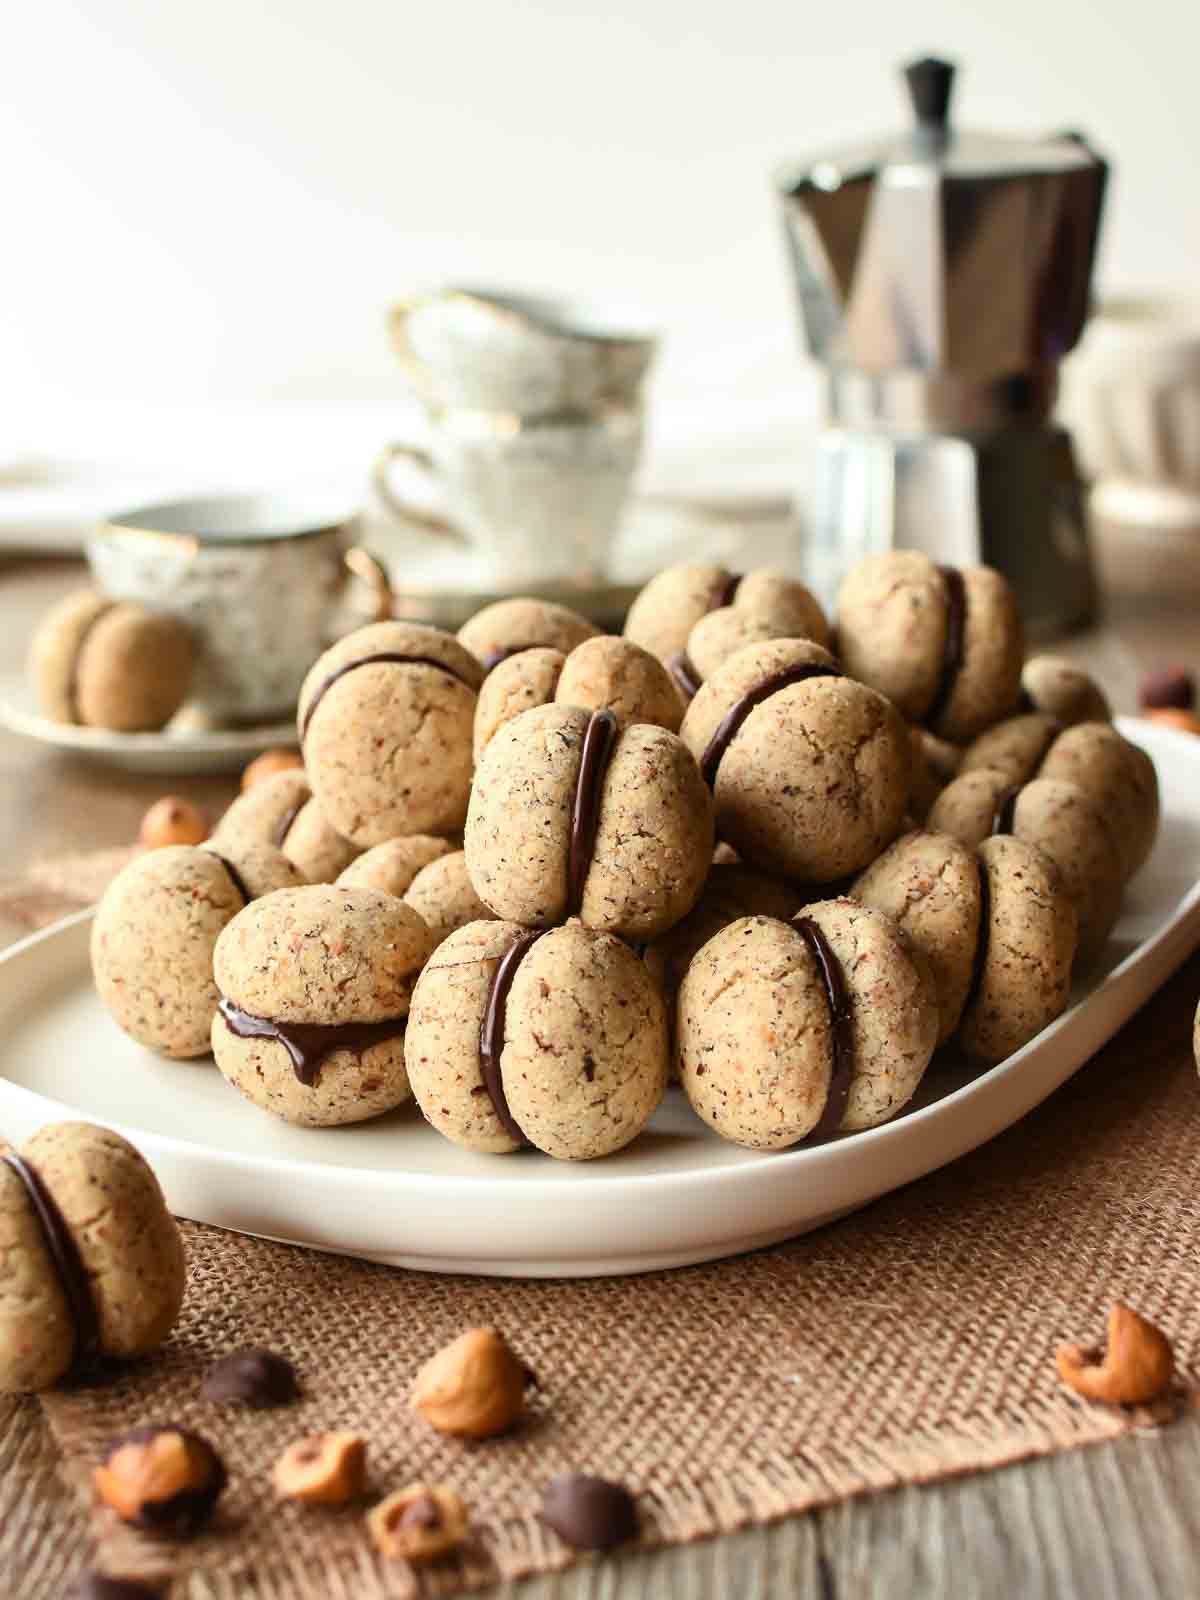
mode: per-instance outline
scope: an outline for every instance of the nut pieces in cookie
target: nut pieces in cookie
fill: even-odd
[[[163,1536],[182,1537],[194,1535],[208,1522],[228,1478],[225,1468],[215,1449],[198,1434],[170,1423],[137,1428],[110,1443],[92,1477],[98,1499],[125,1521]]]
[[[395,1491],[371,1510],[366,1519],[369,1534],[380,1553],[388,1559],[404,1559],[417,1566],[442,1558],[465,1542],[469,1529],[469,1517],[466,1505],[457,1493],[447,1486],[417,1482]]]
[[[1112,1404],[1131,1405],[1150,1403],[1168,1392],[1174,1375],[1174,1359],[1169,1341],[1159,1329],[1125,1305],[1116,1302],[1109,1312],[1107,1348],[1103,1351],[1069,1343],[1060,1344],[1056,1353],[1056,1367],[1061,1381],[1083,1397]]]
[[[515,1355],[503,1337],[495,1328],[471,1328],[435,1354],[417,1374],[409,1402],[437,1431],[451,1436],[480,1439],[506,1432],[524,1413],[527,1388],[534,1379],[530,1371]]]

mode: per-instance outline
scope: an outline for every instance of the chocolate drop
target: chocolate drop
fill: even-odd
[[[844,676],[836,665],[805,663],[782,669],[748,692],[733,704],[718,724],[707,744],[700,760],[701,773],[710,788],[714,787],[720,762],[741,727],[752,711],[777,692],[794,684],[814,678]]]
[[[943,715],[953,693],[963,661],[966,617],[966,596],[965,585],[961,572],[951,566],[938,567],[946,586],[947,614],[941,673],[935,695],[924,720],[927,726],[933,726]]]
[[[45,1244],[66,1299],[75,1339],[73,1358],[76,1362],[94,1351],[99,1343],[99,1321],[90,1279],[66,1220],[53,1197],[34,1167],[13,1151],[1,1158],[21,1181],[36,1217]]]
[[[825,1104],[817,1123],[805,1139],[813,1141],[832,1137],[839,1129],[846,1110],[855,1064],[852,1008],[843,968],[818,924],[809,916],[798,916],[793,924],[804,940],[817,965],[825,991],[830,1017],[832,1040],[832,1060],[829,1086]]]
[[[296,1400],[299,1392],[294,1369],[287,1359],[267,1349],[249,1347],[231,1353],[214,1364],[205,1377],[200,1389],[200,1399],[217,1404],[242,1403],[253,1409],[265,1409],[284,1405]]]
[[[600,798],[604,780],[619,732],[618,720],[610,710],[600,710],[592,713],[585,731],[577,780],[571,808],[568,868],[568,915],[577,914],[580,909],[587,877],[592,861],[599,818]]]
[[[607,1550],[636,1537],[638,1530],[637,1510],[633,1496],[622,1485],[581,1473],[567,1473],[554,1478],[544,1489],[540,1514],[542,1521],[575,1549]]]
[[[686,652],[681,652],[672,656],[668,663],[668,670],[672,678],[683,694],[689,699],[694,698],[701,686],[701,681],[697,672]]]
[[[309,1087],[316,1083],[321,1065],[330,1054],[342,1049],[357,1054],[375,1045],[404,1033],[407,1017],[395,1018],[373,1023],[311,1024],[278,1021],[254,1016],[223,997],[218,1004],[218,1010],[230,1032],[238,1037],[275,1039],[282,1044],[291,1059],[297,1080]]]
[[[503,1085],[501,1059],[505,1038],[507,999],[519,964],[545,930],[532,930],[518,936],[498,962],[492,977],[480,1029],[479,1055],[483,1080],[498,1120],[509,1136],[522,1146],[528,1146],[530,1142],[510,1111]]]
[[[363,666],[379,663],[389,664],[410,664],[427,666],[439,671],[461,683],[475,693],[475,686],[457,672],[448,664],[431,657],[412,655],[401,652],[380,652],[347,663],[330,673],[316,688],[305,711],[301,727],[301,741],[305,738],[318,705],[330,688],[343,677]]]

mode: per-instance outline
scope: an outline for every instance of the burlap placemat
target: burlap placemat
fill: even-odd
[[[1059,1339],[1100,1337],[1109,1302],[1123,1297],[1172,1336],[1186,1386],[1200,1356],[1200,1096],[1191,1054],[1191,1029],[1200,977],[1197,957],[1102,1054],[1036,1113],[977,1153],[821,1232],[754,1256],[647,1277],[561,1283],[422,1276],[186,1225],[191,1285],[181,1325],[162,1354],[126,1371],[42,1398],[69,1477],[86,1495],[92,1462],[108,1436],[142,1422],[173,1419],[205,1432],[227,1457],[232,1481],[217,1522],[191,1546],[163,1550],[98,1514],[94,1524],[100,1561],[116,1571],[176,1573],[172,1595],[189,1600],[351,1600],[461,1592],[509,1576],[566,1565],[571,1555],[535,1518],[541,1484],[571,1466],[618,1478],[638,1489],[647,1542],[685,1541],[903,1483],[926,1482],[1110,1437],[1172,1413],[1124,1413],[1084,1404],[1057,1385],[1052,1354]],[[373,1482],[381,1491],[420,1476],[450,1481],[472,1506],[475,1543],[460,1559],[424,1576],[378,1562],[364,1537],[360,1511],[324,1512],[274,1504],[268,1471],[279,1450],[301,1432],[353,1427],[370,1437]],[[530,1421],[507,1438],[473,1446],[440,1439],[405,1405],[420,1362],[466,1325],[500,1325],[541,1380]],[[303,1402],[280,1412],[237,1412],[200,1403],[199,1377],[213,1357],[246,1342],[285,1350],[303,1375]]]

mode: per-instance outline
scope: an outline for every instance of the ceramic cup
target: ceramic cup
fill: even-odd
[[[427,292],[392,308],[389,324],[395,350],[428,416],[429,448],[390,445],[376,463],[375,482],[380,499],[395,514],[451,541],[473,544],[487,557],[498,580],[519,585],[602,578],[613,535],[632,482],[642,443],[642,384],[656,348],[656,335],[639,318],[578,303],[476,289],[448,288]],[[428,493],[412,496],[398,480],[397,462],[430,487],[444,511],[431,513]]]
[[[192,626],[200,646],[191,702],[219,724],[266,722],[292,714],[307,669],[330,642],[348,629],[388,613],[390,598],[385,569],[354,541],[358,524],[356,516],[326,515],[270,495],[185,500],[139,508],[101,524],[87,544],[87,558],[97,581],[106,594],[180,616]],[[354,593],[356,576],[367,593]]]

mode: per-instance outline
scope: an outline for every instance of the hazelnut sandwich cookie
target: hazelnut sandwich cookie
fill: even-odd
[[[640,724],[621,729],[614,713],[551,705],[528,710],[501,727],[486,747],[472,791],[464,842],[467,869],[478,898],[499,918],[544,928],[576,914],[586,926],[637,940],[653,939],[683,917],[695,903],[707,875],[713,847],[712,802],[692,756],[680,738],[661,727]]]
[[[38,1391],[54,1384],[85,1359],[95,1356],[133,1358],[151,1351],[166,1339],[178,1316],[185,1290],[185,1259],[181,1236],[151,1169],[134,1147],[113,1131],[80,1121],[46,1125],[18,1150],[3,1147],[0,1156],[0,1392]]]
[[[206,1054],[210,1028],[219,997],[213,979],[213,955],[217,939],[227,924],[253,900],[304,882],[294,866],[272,845],[214,841],[202,846],[167,846],[137,857],[116,876],[99,902],[91,933],[91,964],[98,997],[118,1025],[137,1042],[160,1054],[179,1060]]]
[[[939,566],[919,552],[905,550],[870,555],[853,566],[841,584],[837,615],[839,649],[846,672],[889,697],[904,717],[955,743],[965,742],[1016,710],[1025,642],[1013,591],[1000,573],[983,565],[961,569]]]
[[[459,629],[457,639],[477,660],[486,675],[502,662],[531,648],[548,647],[566,655],[585,640],[599,635],[600,630],[579,613],[564,605],[529,597],[514,597],[485,606]]]
[[[968,1056],[990,1066],[1027,1043],[1065,1009],[1078,936],[1075,908],[1053,863],[1038,848],[1011,836],[988,837],[974,850],[949,834],[918,831],[902,836],[856,880],[851,897],[894,918],[923,958],[937,997],[939,1044],[956,1035]]]
[[[903,720],[885,696],[847,677],[829,652],[809,641],[776,641],[739,650],[701,687],[686,714],[680,732],[714,794],[717,832],[748,862],[764,872],[804,884],[828,884],[862,869],[898,833],[908,799],[910,779],[910,739]]]
[[[472,772],[472,732],[477,692],[484,675],[477,661],[453,636],[435,628],[400,622],[382,622],[359,629],[334,645],[312,666],[300,693],[298,724],[310,783],[324,815],[338,834],[365,849],[402,835],[417,833],[448,834],[461,828],[466,811]]]
[[[711,676],[729,657],[747,645],[779,639],[806,639],[830,649],[831,631],[818,601],[802,583],[766,569],[748,572],[735,586],[731,600],[702,616],[691,629],[684,649],[670,659],[669,670],[686,702],[693,698],[701,683]]]
[[[1062,779],[1036,778],[1023,785],[1010,785],[1006,774],[985,766],[967,771],[944,790],[930,812],[928,826],[975,846],[991,835],[1009,834],[1041,849],[1055,864],[1075,906],[1079,920],[1077,964],[1085,968],[1100,954],[1118,918],[1125,884],[1121,853],[1107,818],[1080,785]]]
[[[465,853],[460,850],[447,853],[430,862],[415,874],[403,897],[425,922],[435,947],[457,929],[471,922],[491,919],[493,914],[476,894],[467,871]]]
[[[337,881],[340,886],[369,888],[403,898],[418,875],[425,867],[453,852],[454,846],[449,840],[431,835],[417,834],[393,839],[360,855],[339,876]]]
[[[249,907],[226,928],[217,943],[213,968],[220,1001],[211,1025],[211,1047],[222,1074],[253,1103],[288,1122],[317,1127],[363,1121],[394,1108],[410,1097],[402,1042],[415,980],[432,949],[431,936],[417,913],[398,898],[371,889],[318,885],[273,895]]]
[[[913,724],[909,729],[911,742],[911,773],[908,812],[913,821],[923,824],[939,794],[957,776],[961,766],[962,749]]]
[[[573,922],[544,931],[503,920],[474,922],[453,932],[429,959],[415,987],[405,1047],[409,1079],[423,1114],[439,1134],[471,1150],[503,1154],[531,1146],[562,1160],[588,1160],[614,1153],[638,1135],[660,1101],[666,1084],[668,1046],[662,994],[634,952],[620,939]]]
[[[533,648],[508,657],[489,674],[480,692],[474,725],[474,751],[477,764],[496,728],[533,706],[554,703],[590,710],[611,709],[622,728],[635,723],[650,723],[677,732],[684,711],[683,701],[668,672],[653,655],[624,638],[602,635],[584,641],[567,655],[549,648]]]
[[[1013,788],[1040,778],[1072,782],[1082,789],[1108,823],[1126,881],[1146,862],[1157,835],[1159,820],[1159,792],[1155,766],[1145,751],[1125,738],[1108,722],[1081,722],[1065,728],[1052,717],[1036,712],[1011,717],[977,738],[964,752],[961,772],[993,767]]]
[[[730,923],[701,949],[686,972],[679,994],[678,1043],[680,1078],[693,1109],[722,1137],[751,1148],[773,1150],[874,1126],[894,1116],[911,1099],[928,1065],[938,1035],[938,1008],[923,966],[906,937],[887,915],[844,898],[810,904],[791,922],[755,916]]]
[[[1104,692],[1089,674],[1065,658],[1047,654],[1029,657],[1021,670],[1020,712],[1041,712],[1066,727],[1081,722],[1111,722],[1111,706]]]
[[[289,769],[266,778],[238,796],[224,814],[212,839],[215,845],[227,844],[236,850],[241,843],[270,844],[284,852],[306,882],[332,882],[360,853],[359,847],[344,839],[327,821],[302,769]]]
[[[92,589],[70,594],[49,611],[35,633],[30,649],[29,672],[43,714],[59,722],[99,727],[122,732],[154,731],[163,727],[186,700],[196,655],[190,629],[176,617],[150,611],[135,603],[112,600]]]

